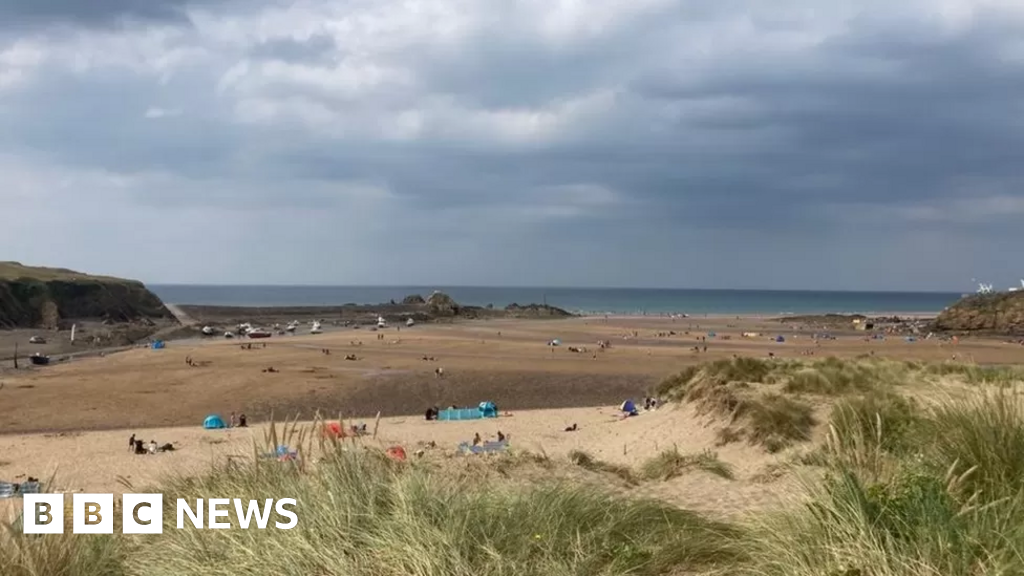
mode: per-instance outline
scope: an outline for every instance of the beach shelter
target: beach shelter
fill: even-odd
[[[490,401],[480,402],[479,409],[483,418],[494,418],[498,417],[498,412],[496,404]]]
[[[785,338],[783,336],[779,335],[775,338],[775,342],[782,343],[784,343],[785,342]]]
[[[636,407],[634,402],[630,399],[623,402],[620,407],[620,411],[627,414],[632,415],[638,414]]]
[[[483,418],[483,414],[478,406],[471,408],[450,408],[442,410],[438,413],[438,421],[449,421],[472,420]]]
[[[151,348],[154,350],[162,349],[166,347],[164,341],[161,340],[157,340],[152,343]]]
[[[227,427],[222,419],[219,415],[215,414],[211,414],[206,417],[203,424],[204,429],[222,429]]]

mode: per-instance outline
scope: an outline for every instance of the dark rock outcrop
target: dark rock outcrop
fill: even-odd
[[[1006,334],[1024,334],[1024,291],[991,294],[978,294],[965,297],[942,312],[936,319],[933,326],[934,330],[956,332],[984,332]]]
[[[548,317],[559,318],[572,316],[571,313],[563,309],[545,304],[536,304],[520,305],[516,303],[512,303],[505,307],[505,312],[508,317]]]
[[[31,267],[15,262],[0,262],[0,327],[9,328],[25,327],[56,328],[69,319],[96,319],[120,322],[144,321],[150,319],[172,319],[173,317],[159,298],[138,281],[109,277],[88,275],[66,269]]]
[[[431,294],[426,303],[432,315],[440,316],[459,315],[460,305],[453,300],[449,295],[439,291],[436,291]]]
[[[404,305],[421,305],[426,304],[426,300],[422,296],[418,294],[412,294],[404,298],[401,303]]]

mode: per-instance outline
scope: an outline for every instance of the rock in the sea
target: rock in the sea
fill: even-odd
[[[545,304],[536,304],[520,305],[516,303],[512,303],[505,307],[506,315],[512,317],[565,317],[572,316],[571,313],[563,309]]]
[[[426,302],[429,307],[432,314],[437,315],[458,315],[460,307],[449,295],[439,291],[435,291],[430,296]]]
[[[427,304],[425,300],[421,295],[417,294],[413,294],[405,297],[402,301],[402,305],[420,305]]]

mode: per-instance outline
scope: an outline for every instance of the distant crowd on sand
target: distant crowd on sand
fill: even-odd
[[[171,443],[166,443],[159,445],[155,440],[151,439],[148,444],[141,439],[137,439],[136,434],[132,433],[128,443],[129,447],[129,452],[139,455],[154,455],[161,452],[172,452],[176,450],[175,446]],[[245,413],[242,413],[237,416],[233,411],[230,418],[230,428],[238,427],[243,428],[247,428],[247,417]]]
[[[142,455],[149,454],[153,455],[159,452],[170,452],[176,450],[172,443],[167,443],[158,446],[156,440],[150,440],[148,445],[144,445],[144,440],[136,439],[136,435],[132,434],[129,440],[129,451],[135,454]]]

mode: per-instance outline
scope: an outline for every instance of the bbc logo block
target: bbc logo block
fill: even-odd
[[[112,534],[114,530],[115,507],[113,494],[73,494],[72,499],[72,532],[78,534]],[[64,495],[60,494],[24,494],[23,531],[27,534],[60,534],[64,532]],[[122,532],[126,534],[162,534],[163,516],[163,494],[124,494],[122,512]]]
[[[275,528],[287,530],[295,527],[299,521],[294,508],[297,504],[296,498],[287,498],[243,501],[239,499],[217,498],[188,500],[179,497],[176,502],[176,529],[185,529],[188,524],[197,529],[249,529],[250,525],[257,529],[267,529],[273,516],[280,518],[272,524]],[[76,534],[114,534],[116,512],[114,494],[73,494],[71,505],[72,532]],[[121,531],[125,534],[162,534],[164,527],[164,501],[162,493],[149,494],[122,494]],[[61,494],[25,494],[23,506],[23,533],[28,534],[63,534],[65,525],[65,497]],[[221,519],[230,518],[231,512],[235,512],[236,523]]]

